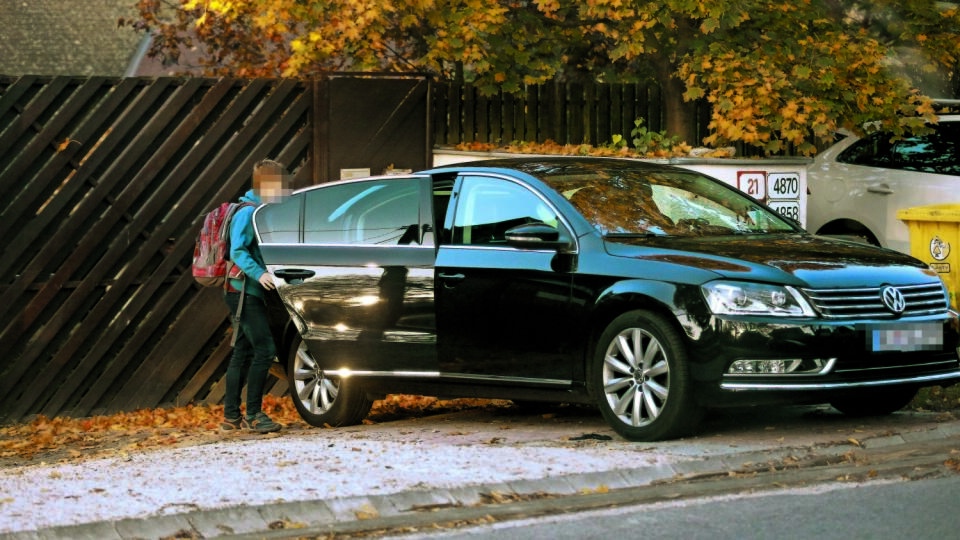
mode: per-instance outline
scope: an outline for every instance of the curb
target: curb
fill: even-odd
[[[465,515],[496,513],[494,507],[501,509],[585,496],[621,492],[678,481],[729,475],[733,472],[752,473],[782,469],[788,464],[793,469],[835,464],[852,451],[887,451],[905,445],[960,438],[960,423],[951,423],[927,430],[869,438],[863,441],[847,441],[809,447],[754,451],[644,467],[575,474],[509,482],[411,490],[385,495],[366,495],[329,499],[287,502],[249,507],[245,506],[82,524],[0,534],[0,540],[123,540],[161,538],[190,533],[196,538],[232,537],[237,538],[289,537],[293,535],[373,530],[436,521],[452,511]]]

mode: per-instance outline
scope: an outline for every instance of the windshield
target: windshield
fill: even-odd
[[[562,195],[605,236],[663,235],[678,236],[707,236],[796,231],[795,227],[778,215],[759,205],[751,199],[717,181],[696,172],[676,169],[623,165],[611,167],[609,163],[595,168],[584,162],[571,166],[530,171]]]

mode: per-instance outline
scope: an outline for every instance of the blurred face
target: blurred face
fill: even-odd
[[[289,185],[289,175],[263,174],[257,174],[254,179],[254,185],[257,186],[256,191],[258,195],[263,203],[271,203],[278,202],[288,195],[290,191],[287,186]]]

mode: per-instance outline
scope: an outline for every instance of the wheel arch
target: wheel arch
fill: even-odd
[[[868,226],[857,220],[849,218],[838,218],[824,224],[817,230],[816,234],[827,236],[840,236],[849,239],[857,240],[878,246],[882,245],[877,236]]]
[[[679,317],[681,310],[672,302],[677,296],[677,286],[670,283],[646,280],[628,280],[619,282],[601,293],[590,315],[590,326],[583,359],[583,372],[585,379],[590,377],[590,368],[597,343],[606,328],[619,316],[630,311],[643,310],[662,315],[685,340],[689,337],[687,331],[680,322]]]

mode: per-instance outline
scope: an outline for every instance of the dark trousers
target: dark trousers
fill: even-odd
[[[261,411],[265,383],[268,376],[270,367],[276,355],[276,347],[270,330],[266,305],[263,299],[249,294],[243,294],[243,305],[238,325],[234,320],[234,330],[237,334],[233,353],[226,372],[226,386],[224,400],[224,414],[227,419],[240,418],[240,405],[242,388],[247,385],[246,406],[246,416],[251,417]],[[236,316],[238,304],[241,296],[239,292],[226,292],[224,298],[230,311],[231,321]]]

